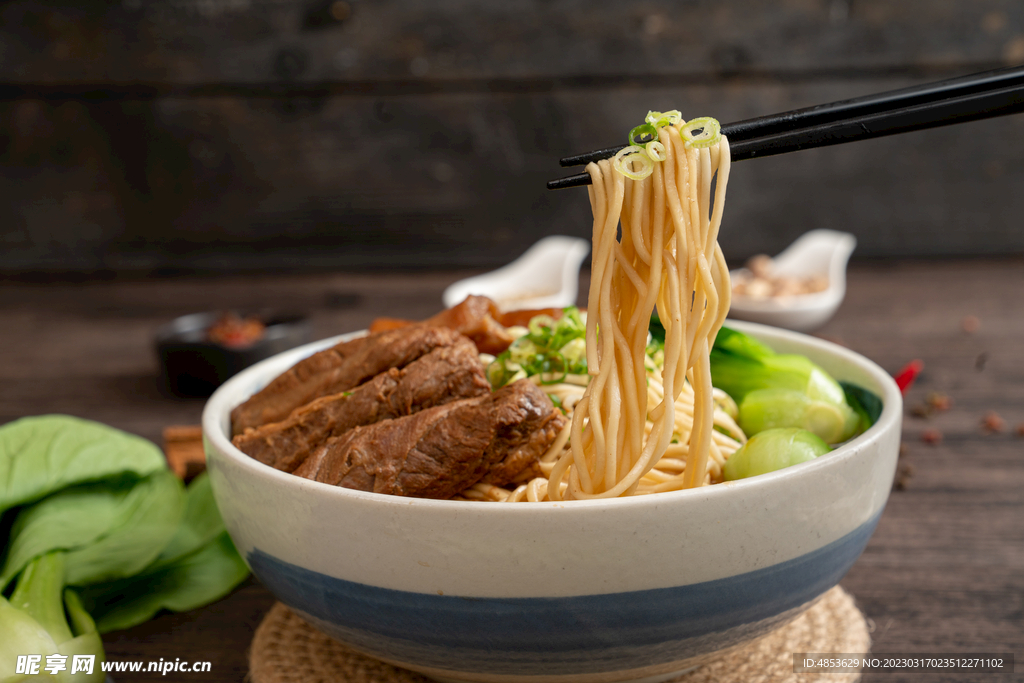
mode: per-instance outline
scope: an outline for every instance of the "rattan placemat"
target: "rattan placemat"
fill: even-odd
[[[812,682],[845,683],[860,680],[857,673],[793,673],[793,653],[805,652],[826,653],[867,653],[870,645],[867,623],[849,595],[837,586],[796,620],[747,646],[675,679],[672,683],[767,683]],[[250,651],[250,673],[253,683],[431,683],[429,679],[419,674],[394,667],[351,651],[309,625],[280,603],[276,603],[257,630]]]

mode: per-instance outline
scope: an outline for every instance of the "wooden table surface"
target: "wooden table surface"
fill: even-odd
[[[867,355],[893,374],[914,357],[923,360],[926,367],[906,399],[901,479],[865,552],[842,582],[873,625],[873,652],[958,653],[991,652],[1014,653],[1018,672],[1024,667],[1024,426],[1024,260],[856,263],[850,271],[847,298],[838,314],[819,334]],[[466,273],[451,272],[257,277],[126,282],[0,283],[0,423],[27,415],[60,412],[97,420],[160,442],[164,426],[198,423],[204,401],[176,399],[161,393],[152,339],[158,325],[178,315],[208,309],[269,307],[310,313],[315,338],[363,328],[374,316],[425,317],[439,309],[442,288]],[[104,636],[109,659],[210,661],[213,668],[206,674],[168,674],[162,680],[243,681],[247,672],[247,649],[255,629],[274,598],[252,578],[224,600],[191,613],[163,615],[137,628]],[[1010,674],[873,674],[868,681],[1002,681],[1016,678]],[[925,418],[912,414],[931,391],[950,396],[952,408]],[[1001,431],[983,431],[982,420],[990,411],[1002,417]],[[152,680],[152,674],[120,675],[117,681]],[[940,443],[925,443],[923,433],[930,429],[941,435]]]

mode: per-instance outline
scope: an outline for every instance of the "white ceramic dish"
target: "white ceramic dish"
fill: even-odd
[[[549,236],[540,240],[513,262],[497,270],[455,282],[444,291],[442,298],[445,307],[452,307],[473,294],[487,296],[494,300],[501,310],[552,308],[562,308],[574,305],[577,301],[579,270],[590,249],[590,242],[579,238],[563,236]]]
[[[820,292],[784,297],[760,298],[733,295],[730,317],[799,331],[812,331],[827,322],[835,313],[845,296],[847,263],[856,246],[856,238],[849,233],[820,229],[806,233],[773,259],[775,275],[805,278],[821,274],[828,278],[828,288]],[[733,278],[750,273],[746,269],[739,269],[731,272]]]
[[[865,547],[888,499],[897,460],[902,410],[900,392],[889,375],[872,362],[844,348],[802,335],[757,325],[729,323],[783,352],[804,353],[837,377],[863,385],[883,397],[884,411],[872,429],[824,457],[770,474],[694,490],[614,500],[510,505],[402,498],[342,489],[281,473],[248,457],[229,444],[229,411],[301,358],[338,340],[325,340],[270,358],[230,379],[209,400],[203,414],[204,439],[215,496],[231,537],[257,577],[280,599],[317,627],[356,650],[442,680],[518,683],[656,681],[687,669],[772,630],[801,613],[844,575]]]

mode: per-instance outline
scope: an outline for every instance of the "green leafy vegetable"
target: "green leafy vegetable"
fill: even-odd
[[[747,335],[727,327],[721,327],[712,350],[713,355],[721,355],[738,359],[761,360],[775,355],[775,351],[763,343]]]
[[[723,477],[728,481],[746,478],[778,470],[813,459],[830,451],[829,446],[816,435],[806,430],[794,428],[778,428],[764,431],[750,438],[747,443],[730,456],[723,468]]]
[[[226,530],[216,505],[208,474],[204,472],[192,480],[187,489],[185,512],[174,536],[153,563],[146,568],[147,572],[168,565],[198,550],[212,541],[221,533]]]
[[[784,427],[796,427],[805,429],[815,434],[827,443],[840,443],[853,435],[860,423],[858,414],[846,405],[812,399],[806,394],[789,389],[760,389],[748,393],[740,405],[738,423],[745,434],[754,435],[768,429]]]
[[[56,551],[36,558],[25,567],[8,602],[0,594],[0,673],[0,682],[7,683],[24,680],[48,680],[63,683],[100,683],[105,677],[101,665],[105,658],[101,639],[92,617],[83,609],[77,593],[64,587],[65,573],[64,552]],[[18,655],[41,655],[41,671],[35,674],[15,674]],[[73,655],[95,655],[92,673],[80,672],[72,673]],[[47,655],[65,655],[65,669],[52,674],[44,671]]]
[[[248,575],[248,568],[238,554],[227,533],[222,531],[212,542],[205,545],[200,550],[173,563],[122,581],[91,586],[83,590],[83,596],[97,622],[97,627],[101,633],[128,628],[147,621],[162,609],[185,611],[204,605],[224,597]]]
[[[208,476],[204,473],[193,480],[188,489],[186,511],[175,536],[156,560],[138,575],[122,580],[93,585],[83,589],[83,598],[96,618],[101,632],[128,628],[149,619],[162,608],[182,612],[209,603],[225,595],[247,576],[248,570],[230,540],[216,506]]]
[[[23,611],[34,619],[59,643],[70,640],[73,636],[65,617],[61,597],[64,586],[64,560],[63,553],[53,552],[36,559],[26,568],[9,600],[12,606]]]
[[[182,485],[169,470],[160,470],[138,480],[123,476],[106,482],[80,485],[66,489],[22,510],[12,526],[10,546],[0,578],[0,586],[5,585],[32,559],[52,550],[66,550],[66,580],[69,585],[80,585],[130,576],[142,570],[157,557],[175,534],[184,508],[185,498]]]
[[[139,497],[132,496],[134,504],[129,516],[118,519],[116,525],[94,543],[71,550],[67,553],[68,572],[67,581],[69,585],[83,585],[130,576],[142,570],[155,559],[176,533],[185,505],[184,486],[168,469],[141,480],[135,488],[144,487]]]
[[[161,609],[184,610],[196,608],[227,595],[249,572],[231,542],[215,503],[208,477],[200,474],[186,490],[167,468],[160,451],[149,442],[99,424],[64,416],[28,418],[0,427],[0,539],[6,538],[0,574],[0,590],[15,580],[9,602],[0,592],[0,683],[39,679],[71,683],[98,683],[105,678],[100,665],[104,656],[98,629],[110,630],[142,623]],[[97,656],[93,675],[67,670],[54,673],[14,674],[18,655],[89,654]],[[11,508],[5,515],[1,505]]]
[[[62,415],[47,415],[20,419],[0,427],[0,513],[15,506],[31,502],[73,484],[99,480],[128,472],[143,476],[166,467],[162,453],[156,446],[145,440],[98,423]]]
[[[666,333],[665,328],[657,312],[651,315],[649,326],[649,331],[651,339],[648,351],[653,344],[660,349],[664,348]]]
[[[710,353],[712,384],[730,395],[741,407],[740,425],[749,436],[764,428],[775,427],[814,427],[817,418],[829,418],[821,424],[819,436],[833,443],[852,438],[864,427],[847,401],[841,385],[821,368],[804,356],[793,354],[777,354],[761,342],[730,328],[722,328]],[[743,424],[743,405],[749,393],[768,389],[785,390],[801,394],[808,400],[796,399],[790,394],[775,394],[784,404],[772,408],[761,394],[747,407],[747,425]],[[835,412],[828,416],[818,404],[827,404],[835,407]]]
[[[852,408],[859,416],[861,420],[861,432],[876,423],[883,411],[883,404],[881,399],[878,395],[863,387],[849,382],[841,381],[839,383],[843,390],[847,401]]]
[[[720,331],[710,355],[713,385],[729,393],[739,404],[750,391],[771,388],[784,388],[802,392],[815,399],[845,404],[844,394],[839,384],[822,369],[804,356],[793,354],[777,354],[764,344],[742,333],[723,327]]]

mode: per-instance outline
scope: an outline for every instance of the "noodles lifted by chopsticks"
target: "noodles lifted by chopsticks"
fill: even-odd
[[[717,242],[730,166],[728,142],[707,119],[686,123],[652,118],[651,142],[659,142],[663,149],[646,147],[655,158],[664,155],[664,161],[655,162],[634,144],[612,159],[587,165],[591,177],[590,198],[594,217],[592,271],[587,320],[587,362],[591,380],[573,412],[569,447],[551,470],[546,493],[549,500],[603,498],[639,493],[642,479],[664,457],[672,441],[677,413],[675,404],[688,383],[692,389],[692,426],[685,435],[685,464],[679,473],[665,477],[652,488],[660,491],[704,485],[710,454],[719,447],[713,441],[715,408],[708,354],[728,312],[730,295],[729,273]],[[660,400],[651,408],[646,359],[648,324],[656,305],[665,331],[664,361],[660,370]]]
[[[603,498],[672,491],[720,481],[725,460],[747,440],[735,421],[738,408],[729,396],[711,385],[709,354],[730,306],[729,273],[717,241],[730,167],[729,143],[713,118],[684,122],[678,112],[650,112],[646,124],[630,132],[631,145],[612,159],[589,164],[591,205],[594,214],[592,271],[586,320],[586,359],[588,376],[566,374],[557,384],[545,384],[545,391],[573,417],[538,465],[546,476],[520,480],[514,491],[481,483],[461,493],[464,499],[514,502]],[[649,322],[656,306],[665,331],[664,350],[652,357],[648,343]],[[541,374],[530,378],[544,384]]]

